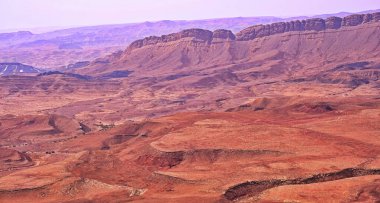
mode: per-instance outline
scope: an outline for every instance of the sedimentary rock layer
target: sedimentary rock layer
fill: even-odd
[[[380,12],[376,13],[368,14],[355,14],[343,18],[337,17],[330,17],[326,19],[315,18],[304,20],[298,20],[287,22],[280,22],[264,25],[255,25],[242,30],[234,35],[231,31],[222,29],[213,31],[199,29],[189,29],[167,35],[162,35],[161,37],[155,36],[146,37],[146,38],[135,41],[128,47],[128,50],[132,50],[138,48],[148,45],[153,45],[159,43],[164,43],[190,37],[200,41],[209,43],[216,39],[231,40],[246,41],[261,37],[282,33],[296,31],[322,31],[328,29],[339,29],[342,27],[351,26],[355,26],[366,23],[380,21]]]

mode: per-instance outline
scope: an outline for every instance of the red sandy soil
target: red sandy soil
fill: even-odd
[[[321,98],[317,103],[315,98],[281,98],[282,107],[265,107],[261,110],[237,109],[232,112],[208,113],[183,113],[142,122],[132,122],[97,132],[85,133],[78,128],[74,121],[59,122],[64,117],[53,117],[57,127],[49,126],[49,118],[39,117],[1,117],[2,129],[6,125],[12,136],[1,137],[13,146],[2,145],[2,162],[12,167],[2,170],[0,200],[21,202],[36,201],[41,202],[64,201],[128,201],[132,200],[145,202],[222,201],[297,201],[306,202],[327,199],[333,201],[378,200],[380,172],[379,146],[380,102],[379,98],[350,98],[338,100],[331,98]],[[69,130],[54,135],[55,139],[41,133],[62,128]],[[265,181],[286,181],[283,185],[268,185]],[[265,99],[269,102],[276,103],[278,99]],[[66,137],[66,133],[75,134],[75,137]],[[246,181],[256,181],[250,184]]]

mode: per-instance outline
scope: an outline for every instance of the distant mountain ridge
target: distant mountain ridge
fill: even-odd
[[[159,81],[184,81],[183,86],[194,88],[204,88],[227,84],[231,85],[242,84],[246,81],[276,80],[304,82],[313,81],[330,84],[342,83],[350,87],[355,87],[365,84],[375,84],[380,75],[379,70],[378,37],[380,18],[380,12],[369,14],[356,14],[344,17],[329,17],[325,19],[317,18],[251,26],[235,34],[231,31],[222,29],[213,31],[200,29],[189,29],[167,35],[147,37],[133,42],[124,52],[120,52],[95,60],[84,66],[71,70],[75,73],[96,76],[104,75],[117,71],[131,71],[130,78],[131,82],[150,78],[155,84]],[[340,67],[352,67],[345,70]]]
[[[199,29],[188,29],[178,32],[160,36],[151,36],[132,42],[127,49],[128,51],[148,45],[153,45],[159,43],[164,43],[179,40],[183,38],[192,37],[201,41],[210,43],[215,40],[219,39],[226,40],[246,41],[261,37],[282,33],[296,31],[320,31],[330,29],[339,29],[343,27],[356,26],[362,24],[380,21],[380,11],[375,13],[357,14],[350,15],[342,18],[336,16],[332,16],[325,19],[319,18],[314,18],[303,20],[297,20],[285,22],[278,22],[270,24],[250,26],[236,33],[236,36],[231,30],[219,29],[214,31]]]
[[[39,34],[33,34],[29,32],[23,32],[6,33],[0,34],[0,62],[18,62],[48,69],[55,69],[82,61],[89,61],[124,49],[133,41],[146,37],[154,35],[158,36],[178,32],[186,29],[197,28],[210,30],[225,29],[236,32],[253,25],[274,23],[283,21],[300,20],[315,18],[326,18],[332,16],[344,17],[353,13],[342,12],[337,14],[330,14],[314,16],[309,17],[305,16],[285,18],[275,17],[242,17],[201,20],[183,21],[173,21],[167,20],[155,22],[150,22],[114,25],[105,25],[82,27],[65,29]],[[370,13],[365,11],[359,13]],[[34,51],[38,48],[39,52]]]
[[[245,17],[222,18],[199,20],[177,20],[173,21],[169,20],[165,20],[154,22],[133,23],[123,24],[77,27],[53,31],[40,34],[33,34],[28,31],[22,31],[11,33],[0,33],[0,46],[3,45],[2,35],[12,35],[16,36],[12,40],[19,35],[23,33],[22,37],[25,38],[25,42],[21,43],[16,42],[17,45],[22,46],[28,46],[29,43],[43,43],[60,45],[64,44],[73,43],[80,46],[81,45],[110,43],[116,45],[124,45],[125,43],[129,43],[137,39],[153,35],[158,35],[167,34],[180,31],[185,29],[196,28],[212,30],[221,29],[231,30],[233,32],[237,32],[247,27],[258,24],[266,24],[284,21],[288,21],[298,19],[300,20],[314,18],[327,18],[332,16],[343,17],[354,14],[349,12],[340,12],[340,13],[309,16],[285,17],[287,18],[271,16]],[[358,14],[380,12],[380,9],[375,10],[358,12]]]

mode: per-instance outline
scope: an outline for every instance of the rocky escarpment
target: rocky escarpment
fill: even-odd
[[[175,41],[183,38],[190,37],[204,41],[211,41],[213,34],[213,32],[207,30],[199,29],[187,29],[189,30],[184,30],[180,32],[167,35],[162,35],[161,37],[153,36],[148,37],[140,40],[134,41],[129,47],[129,49],[133,49],[142,47],[148,45],[149,45],[166,42]]]
[[[213,39],[220,39],[235,40],[236,38],[234,34],[229,30],[219,29],[220,30],[215,30],[213,33]]]
[[[337,17],[330,17],[326,19],[316,18],[304,20],[298,20],[287,22],[280,22],[264,25],[256,25],[245,29],[239,32],[235,36],[231,31],[222,29],[212,32],[208,30],[198,29],[189,29],[167,35],[162,35],[161,37],[155,36],[146,37],[146,38],[135,41],[131,43],[127,50],[131,50],[148,45],[155,45],[153,44],[175,41],[185,38],[191,37],[198,41],[210,43],[219,40],[229,40],[246,41],[261,37],[282,33],[294,31],[322,31],[328,29],[338,29],[347,26],[355,26],[366,23],[380,21],[380,12],[376,13],[370,14],[355,14],[343,18]]]
[[[129,49],[133,49],[140,48],[147,45],[151,45],[159,43],[163,43],[168,42],[175,41],[179,40],[183,38],[191,37],[197,40],[204,42],[210,42],[214,39],[235,40],[235,35],[229,30],[220,29],[213,32],[209,31],[210,30],[196,29],[188,29],[177,33],[173,33],[168,35],[162,35],[161,37],[153,36],[148,37],[134,42],[127,48]]]
[[[338,29],[342,27],[349,26],[356,26],[362,24],[371,22],[380,21],[380,13],[375,13],[371,14],[356,14],[345,17],[344,18],[334,17],[327,18],[326,20],[318,18],[309,19],[300,21],[300,20],[293,21],[289,22],[283,22],[275,23],[268,25],[258,25],[247,28],[243,30],[236,34],[236,39],[240,41],[244,41],[251,40],[257,38],[271,35],[281,33],[295,31],[320,31],[328,29]]]

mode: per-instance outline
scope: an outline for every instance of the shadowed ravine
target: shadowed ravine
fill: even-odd
[[[314,175],[310,177],[305,178],[289,179],[278,179],[258,181],[251,181],[239,184],[229,188],[223,195],[227,200],[236,200],[242,197],[246,196],[251,197],[256,196],[266,190],[280,186],[289,185],[296,185],[318,183],[332,181],[348,178],[371,175],[380,175],[380,169],[366,169],[352,168],[348,168],[337,172],[327,173],[322,173]]]

